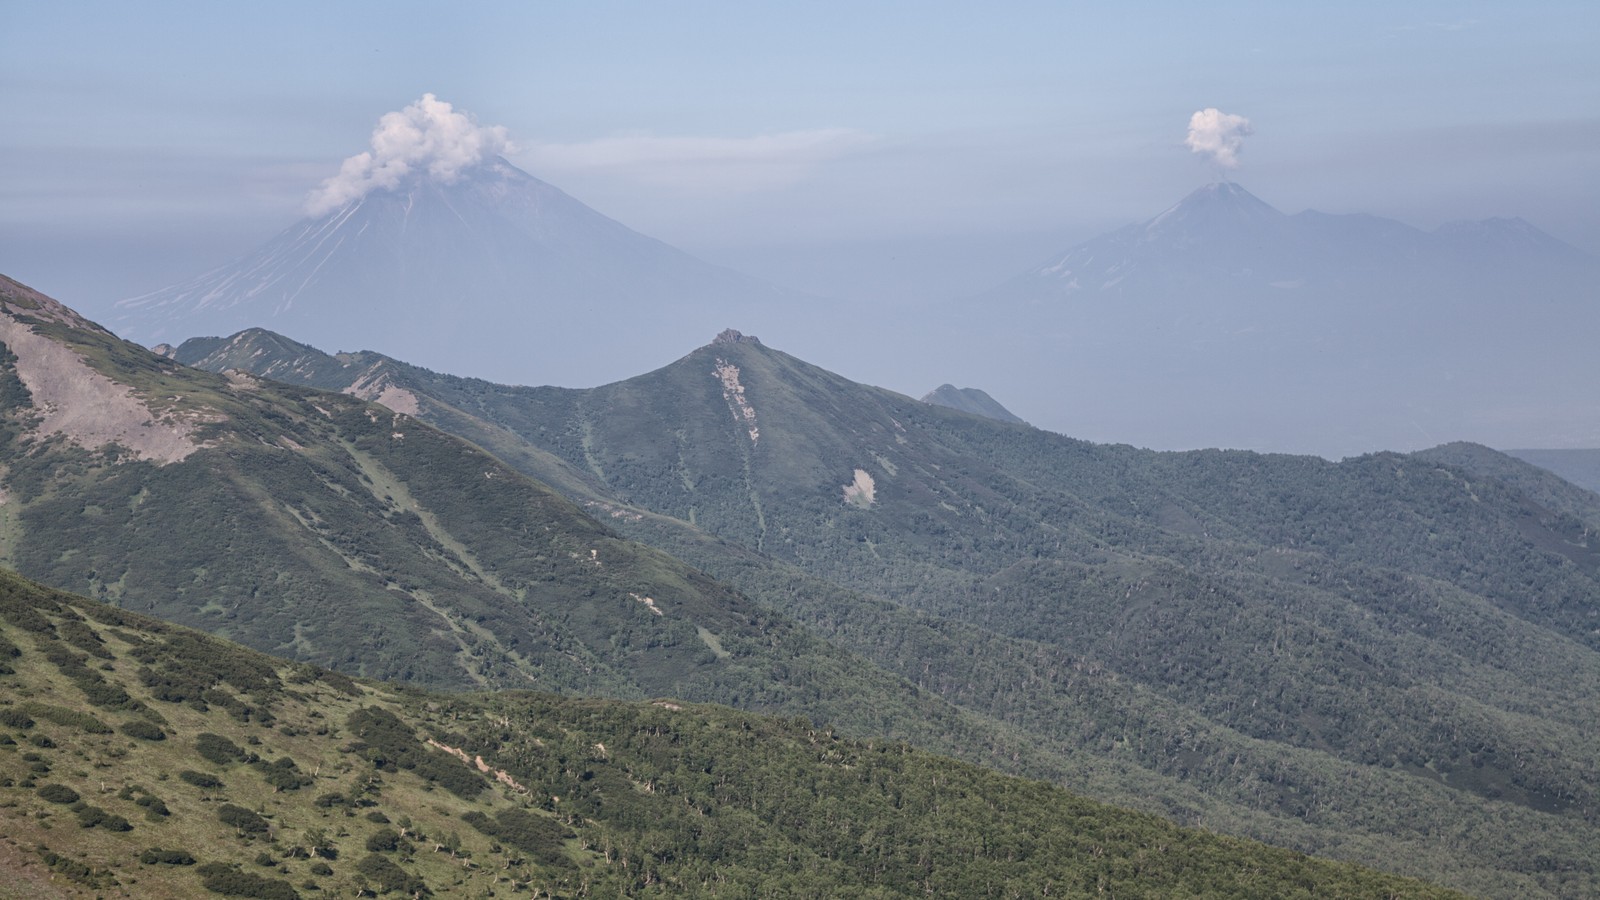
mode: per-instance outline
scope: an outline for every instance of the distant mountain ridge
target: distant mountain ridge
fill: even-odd
[[[944,384],[920,398],[922,402],[929,403],[978,415],[999,421],[1017,424],[1028,424],[982,390],[975,388],[957,388],[950,384]]]
[[[506,381],[528,381],[535,372],[558,375],[563,383],[594,383],[612,369],[588,361],[591,357],[619,355],[649,359],[661,340],[701,333],[712,322],[800,296],[703,261],[625,226],[497,157],[448,182],[413,174],[394,190],[376,189],[320,217],[304,219],[240,259],[176,285],[118,302],[111,324],[119,333],[147,344],[205,334],[226,335],[253,326],[286,331],[337,349],[373,347],[429,365],[471,365],[477,374]],[[559,373],[532,363],[547,356],[563,360]],[[593,347],[588,355],[569,352],[575,338]]]
[[[1600,328],[1600,262],[1517,218],[1444,225],[1430,232],[1369,214],[1282,213],[1236,183],[1203,186],[1160,214],[1074,246],[988,291],[941,307],[948,355],[1007,362],[991,386],[1028,409],[1030,420],[1079,436],[1173,449],[1205,446],[1288,449],[1336,458],[1377,449],[1410,449],[1458,439],[1505,447],[1600,440],[1600,396],[1582,386],[1592,379],[1588,358]]]
[[[1355,286],[1372,277],[1402,284],[1448,272],[1452,281],[1478,277],[1509,261],[1525,266],[1529,260],[1551,266],[1582,267],[1594,263],[1585,254],[1517,218],[1493,218],[1477,222],[1448,223],[1430,233],[1392,220],[1364,214],[1333,215],[1309,210],[1295,215],[1283,214],[1233,182],[1206,185],[1155,217],[1081,244],[1021,276],[1013,285],[1036,299],[1084,294],[1124,294],[1225,284],[1233,288],[1272,288],[1283,291],[1319,286]]]

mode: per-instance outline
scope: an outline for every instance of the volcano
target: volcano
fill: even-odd
[[[1182,292],[1212,307],[1226,294],[1359,288],[1369,292],[1409,286],[1476,292],[1486,277],[1499,286],[1569,278],[1581,271],[1594,272],[1594,259],[1516,217],[1449,223],[1429,232],[1390,219],[1364,214],[1329,214],[1311,210],[1292,215],[1284,214],[1234,182],[1206,184],[1158,215],[1075,246],[1018,277],[989,296],[1047,301],[1075,296],[1163,297]]]
[[[297,222],[250,254],[185,282],[119,302],[111,326],[131,339],[150,344],[205,334],[227,335],[250,326],[269,327],[330,348],[375,348],[434,367],[519,383],[540,377],[558,383],[594,383],[634,371],[639,363],[729,320],[796,298],[781,289],[706,262],[625,226],[496,156],[447,180],[417,172],[391,189],[372,190],[325,214]]]
[[[1594,440],[1593,343],[1600,330],[1600,263],[1517,217],[1447,224],[1430,231],[1371,214],[1283,213],[1234,182],[1202,186],[1159,214],[1072,247],[983,294],[951,303],[945,320],[958,354],[1008,360],[1009,368],[985,381],[1025,405],[1030,421],[1078,435],[1167,448],[1211,446],[1283,449],[1337,456],[1381,448],[1412,448],[1456,437],[1500,445],[1584,446]],[[1009,370],[1031,373],[1007,381]]]

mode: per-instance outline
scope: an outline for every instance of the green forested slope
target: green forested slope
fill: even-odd
[[[284,376],[317,365],[325,386],[347,388],[380,375],[412,392],[421,416],[467,435],[610,517],[616,528],[700,566],[924,688],[1067,755],[1071,784],[1177,818],[1442,878],[1501,897],[1600,891],[1591,846],[1600,841],[1600,746],[1590,725],[1600,719],[1600,593],[1593,519],[1578,500],[1441,456],[1381,454],[1342,462],[1236,452],[1161,453],[1090,444],[1020,426],[983,422],[849,381],[751,341],[718,341],[657,372],[591,390],[505,387],[421,371],[368,353],[331,360],[292,343],[261,355],[265,333],[250,333],[178,356],[215,368],[273,358]]]
[[[889,742],[854,742],[806,721],[766,718],[721,707],[563,698],[545,694],[439,695],[349,678],[272,657],[116,608],[54,592],[0,572],[0,897],[438,895],[814,897],[818,896],[1445,897],[1449,891],[1172,824]]]
[[[219,634],[263,650],[352,673],[448,688],[529,688],[627,698],[667,695],[815,718],[862,735],[884,735],[980,760],[997,759],[1039,776],[1060,776],[1062,755],[980,714],[958,709],[655,549],[624,539],[552,491],[471,445],[403,414],[345,396],[238,375],[222,377],[178,365],[123,342],[19,284],[0,282],[0,325],[19,352],[0,350],[0,390],[9,400],[0,416],[0,558],[32,578]],[[180,453],[155,458],[135,448],[153,440],[134,424],[111,444],[94,445],[91,423],[51,417],[89,400],[168,430],[190,429]],[[78,390],[98,378],[111,386],[95,397]]]

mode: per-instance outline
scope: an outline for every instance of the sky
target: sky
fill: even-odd
[[[867,292],[891,301],[991,285],[1075,242],[1157,213],[1217,172],[1183,145],[1190,114],[1211,106],[1254,123],[1232,177],[1281,210],[1368,211],[1427,228],[1452,219],[1519,215],[1586,251],[1600,252],[1600,19],[1593,3],[991,3],[478,3],[93,3],[8,1],[0,5],[0,77],[8,123],[0,143],[0,269],[89,306],[162,286],[243,253],[300,217],[305,196],[365,144],[377,118],[431,93],[510,135],[513,162],[631,227],[713,260],[815,292]]]
[[[895,307],[984,290],[1078,242],[1156,214],[1202,184],[1228,176],[1282,211],[1369,212],[1426,228],[1453,220],[1517,215],[1585,251],[1600,254],[1600,8],[1586,2],[1123,3],[749,2],[327,3],[93,2],[0,0],[0,86],[6,122],[0,142],[0,270],[95,316],[118,300],[172,283],[246,253],[305,214],[308,195],[367,145],[378,119],[431,93],[506,136],[510,161],[628,226],[713,261],[801,290]],[[1192,115],[1208,108],[1249,120],[1231,170],[1185,145]]]

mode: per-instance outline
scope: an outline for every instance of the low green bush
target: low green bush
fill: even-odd
[[[39,787],[36,792],[40,797],[48,802],[59,804],[70,804],[79,801],[79,794],[74,790],[64,785],[53,783],[49,783]]]
[[[148,848],[140,854],[140,862],[147,865],[166,865],[183,866],[194,865],[196,861],[194,857],[186,851],[174,849]]]
[[[266,833],[269,829],[269,823],[257,813],[246,808],[232,804],[225,804],[217,810],[219,820],[228,825],[248,834]]]
[[[162,741],[166,739],[165,731],[154,723],[141,719],[134,719],[122,725],[120,729],[122,733],[135,738],[151,741]]]
[[[189,770],[179,771],[180,780],[197,787],[205,789],[214,789],[221,788],[225,785],[220,779],[210,774]]]

